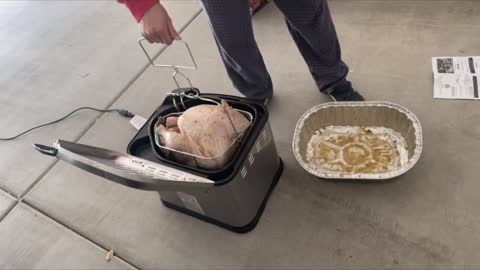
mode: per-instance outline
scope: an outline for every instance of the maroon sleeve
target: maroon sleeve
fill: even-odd
[[[140,21],[147,10],[151,8],[154,4],[160,2],[157,0],[116,0],[119,2],[123,4],[128,8],[135,19],[138,23]]]

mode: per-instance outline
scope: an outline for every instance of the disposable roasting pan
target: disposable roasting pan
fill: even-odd
[[[421,125],[417,117],[405,107],[396,104],[385,102],[341,102],[337,103],[325,103],[314,107],[309,110],[299,119],[294,133],[293,142],[293,152],[298,162],[305,170],[311,174],[321,178],[332,179],[376,180],[384,180],[397,177],[409,171],[417,162],[421,155],[423,146],[422,131]],[[408,153],[408,161],[397,169],[381,173],[349,173],[329,171],[316,166],[311,165],[306,159],[308,144],[313,134],[318,130],[328,126],[352,126],[375,127],[382,127],[391,129],[401,134],[406,143],[406,149]]]

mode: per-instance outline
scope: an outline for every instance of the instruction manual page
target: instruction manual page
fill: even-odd
[[[479,100],[480,59],[480,55],[475,57],[436,57],[432,58],[432,65],[434,76],[434,98],[449,99],[474,99]]]

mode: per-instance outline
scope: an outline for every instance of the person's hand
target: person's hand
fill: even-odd
[[[142,35],[151,43],[161,43],[171,45],[174,40],[179,40],[181,39],[174,27],[172,21],[164,7],[160,3],[156,3],[145,13],[142,19],[139,24]]]

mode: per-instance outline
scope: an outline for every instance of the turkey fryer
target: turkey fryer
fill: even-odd
[[[253,117],[251,126],[233,155],[232,160],[225,167],[218,170],[210,171],[184,165],[168,159],[159,159],[150,139],[149,130],[159,116],[158,112],[167,112],[175,109],[170,97],[167,97],[133,138],[127,148],[127,154],[97,147],[59,140],[52,147],[36,144],[35,148],[42,153],[50,156],[54,156],[72,165],[106,179],[132,188],[159,192],[162,203],[168,207],[235,232],[244,233],[253,229],[259,220],[268,199],[280,177],[283,170],[283,163],[278,155],[273,136],[268,120],[268,112],[264,106],[247,99],[237,97],[213,94],[204,94],[205,97],[223,99],[233,105],[237,104],[249,109]]]
[[[52,147],[38,144],[33,145],[42,154],[55,157],[79,168],[108,180],[136,189],[155,191],[159,193],[162,202],[165,206],[197,218],[239,233],[247,232],[253,229],[259,220],[268,199],[283,171],[283,164],[278,154],[268,119],[268,111],[264,105],[248,99],[233,96],[214,94],[202,94],[192,86],[188,78],[179,69],[196,69],[196,64],[188,45],[183,41],[176,41],[183,43],[188,51],[193,63],[192,67],[155,64],[143,47],[141,38],[138,42],[154,67],[165,67],[174,69],[173,78],[178,87],[177,75],[188,81],[190,87],[177,89],[168,95],[130,142],[127,148],[127,154],[97,147],[59,140]],[[179,163],[168,156],[155,142],[155,126],[159,119],[173,113],[180,113],[192,106],[206,104],[208,100],[220,101],[225,100],[233,108],[246,114],[251,122],[249,127],[242,135],[235,150],[230,153],[231,159],[225,166],[211,170],[206,170],[198,167]],[[196,98],[182,99],[187,96]]]

